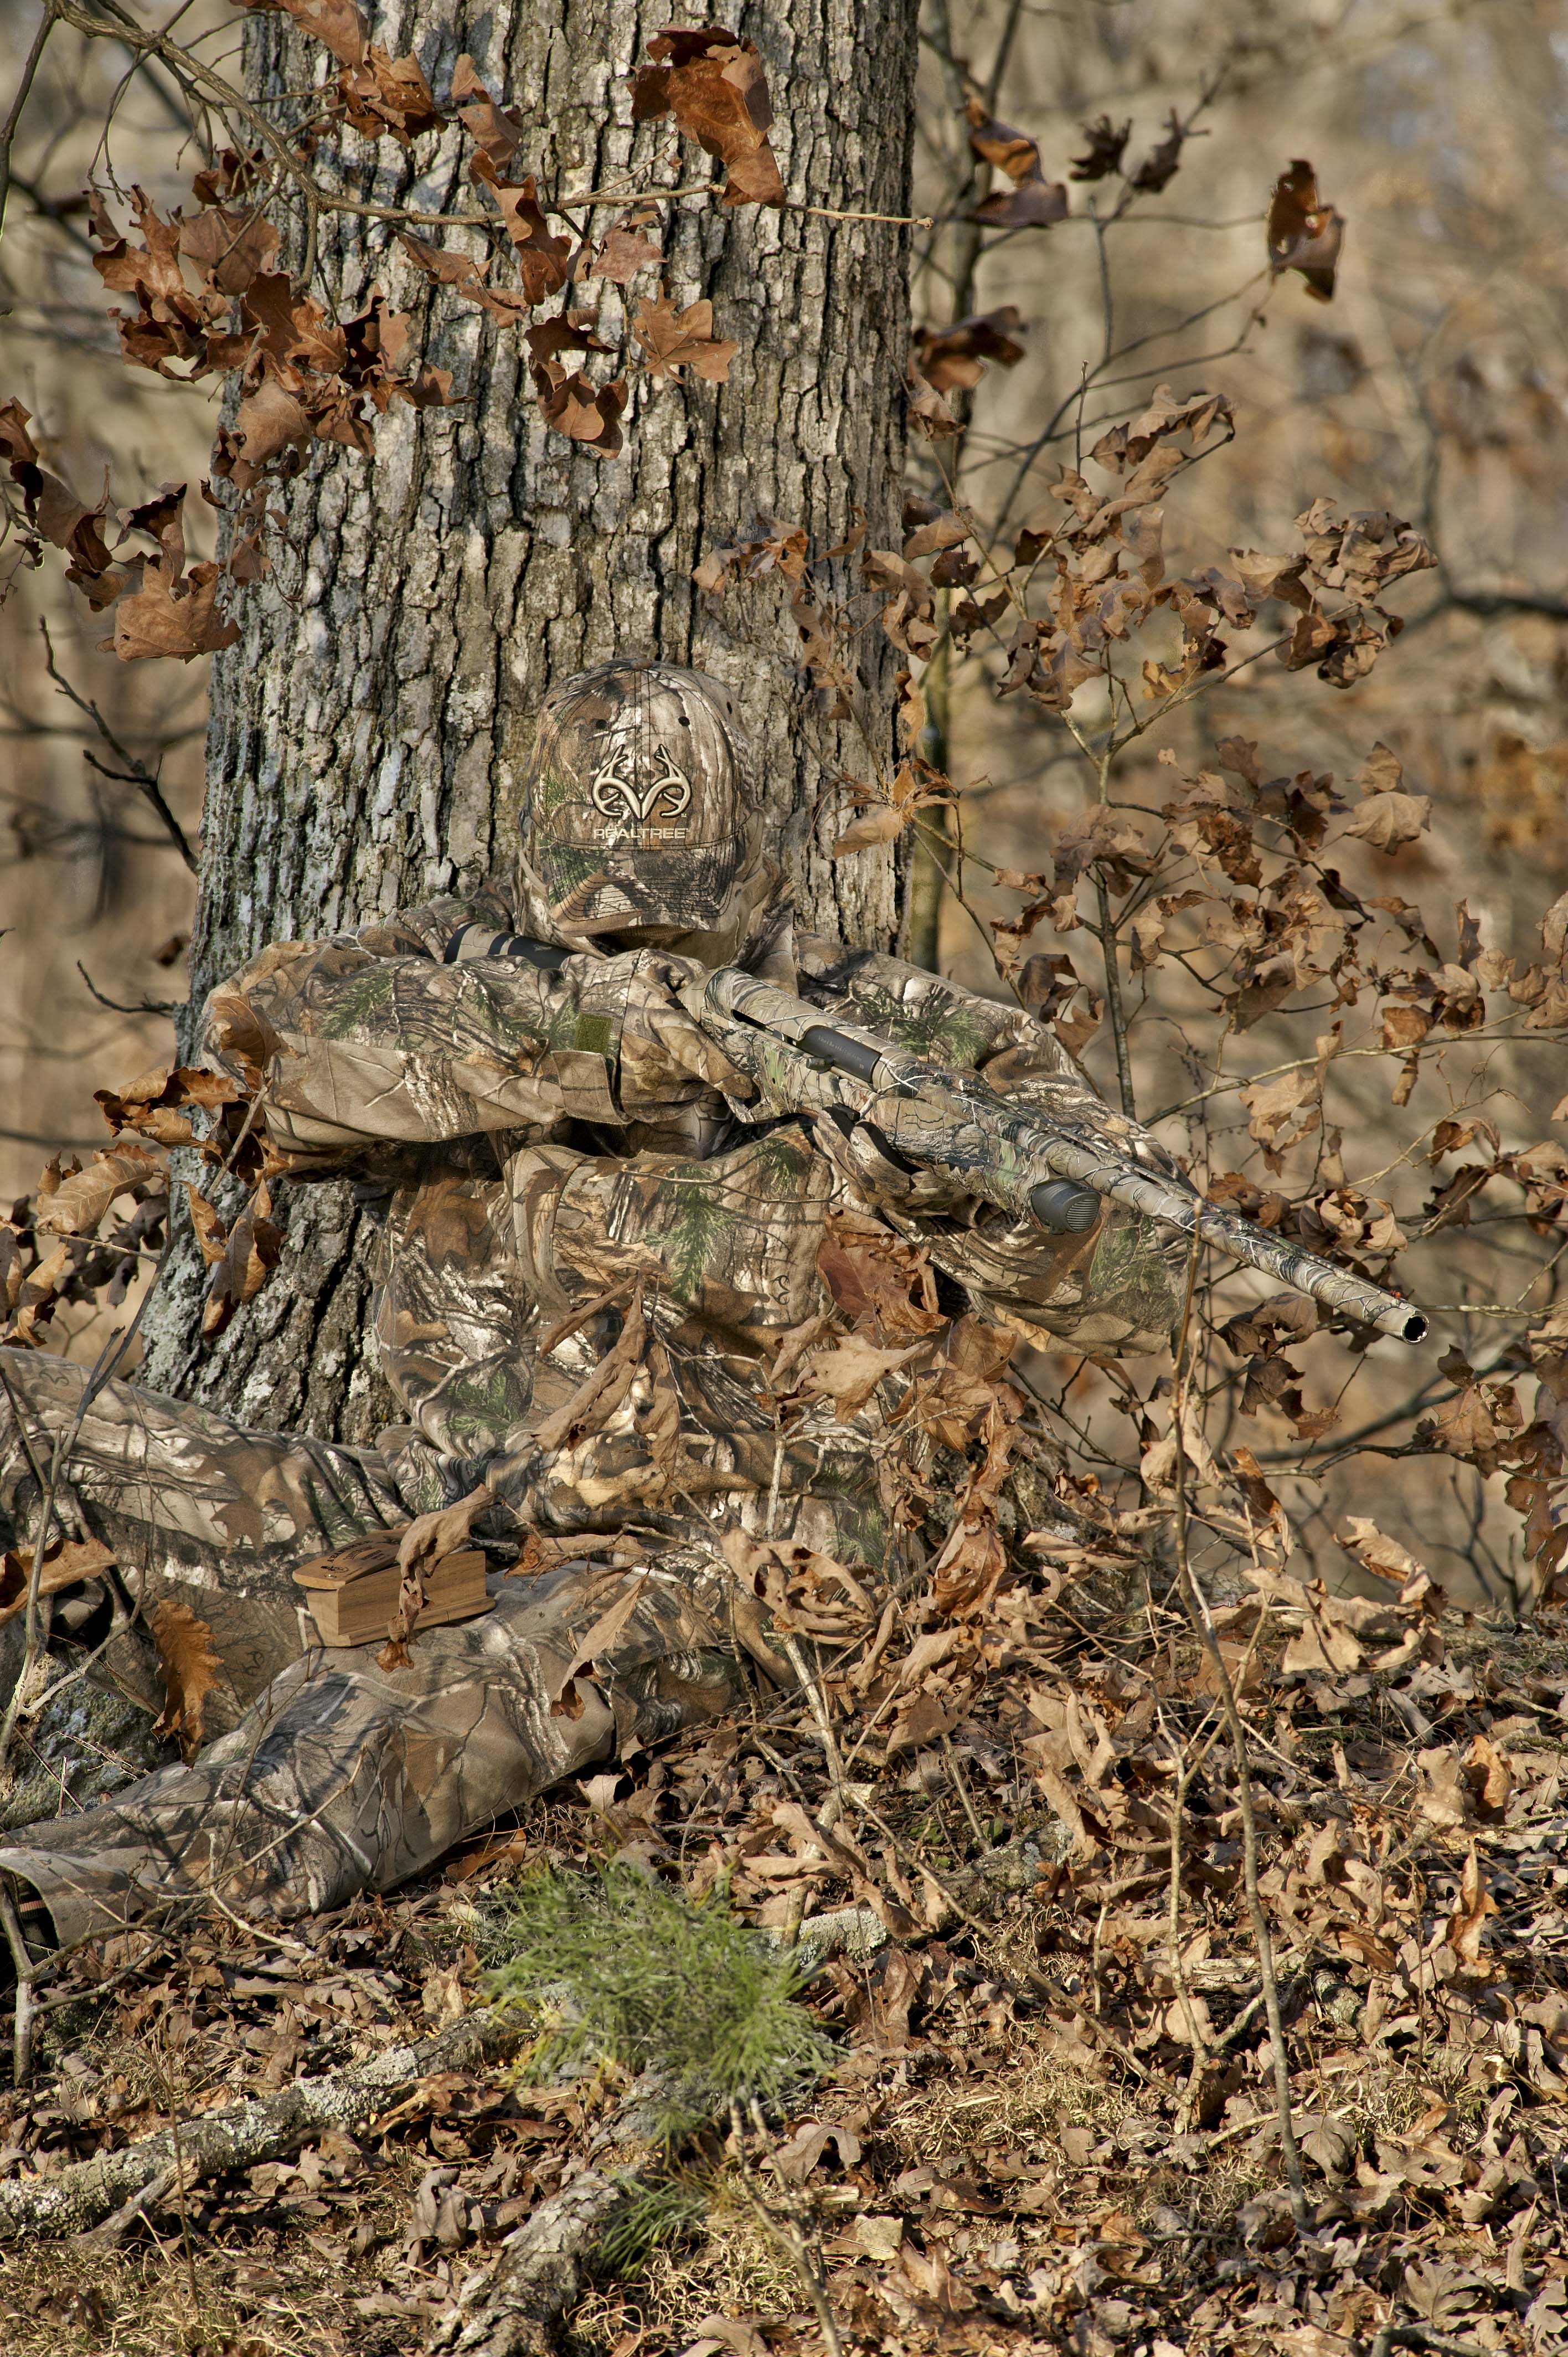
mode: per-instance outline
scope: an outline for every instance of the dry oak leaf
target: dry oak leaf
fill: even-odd
[[[556,362],[547,361],[534,371],[543,416],[555,430],[584,446],[593,456],[610,458],[619,454],[624,443],[620,422],[628,394],[625,378],[618,378],[598,388],[579,372],[569,373]]]
[[[624,287],[640,270],[661,262],[661,250],[641,232],[658,221],[656,209],[650,207],[631,210],[616,221],[605,237],[586,274],[589,278],[601,277]]]
[[[163,1160],[142,1146],[130,1143],[113,1151],[96,1153],[86,1168],[67,1178],[38,1207],[34,1224],[38,1231],[77,1236],[92,1234],[115,1198],[152,1180],[161,1189],[167,1182]]]
[[[397,1557],[400,1578],[399,1596],[388,1626],[388,1641],[378,1656],[378,1666],[386,1671],[409,1666],[409,1642],[426,1603],[425,1576],[445,1557],[466,1545],[475,1523],[489,1509],[494,1495],[488,1482],[482,1484],[446,1507],[416,1517],[401,1534]]]
[[[1133,127],[1131,118],[1118,125],[1113,125],[1109,115],[1102,113],[1094,123],[1080,124],[1081,134],[1089,144],[1089,151],[1084,156],[1069,159],[1069,178],[1076,182],[1097,181],[1121,169],[1122,156]]]
[[[1381,1532],[1371,1519],[1348,1515],[1345,1532],[1340,1534],[1340,1542],[1373,1576],[1402,1587],[1423,1576],[1424,1567],[1401,1544]]]
[[[969,316],[945,328],[916,328],[914,370],[939,396],[952,389],[970,389],[979,382],[988,361],[1011,369],[1024,357],[1024,347],[1015,339],[1023,322],[1016,307],[1008,304],[988,314]]]
[[[1430,824],[1432,803],[1429,796],[1394,792],[1380,792],[1364,801],[1346,824],[1345,834],[1365,841],[1387,855],[1415,840]]]
[[[537,182],[534,175],[527,175],[520,185],[502,181],[487,155],[483,153],[474,158],[470,170],[475,181],[488,188],[500,213],[508,233],[517,250],[525,294],[533,305],[566,285],[571,251],[570,240],[553,235],[537,199]]]
[[[261,468],[287,448],[303,447],[311,437],[312,419],[303,401],[274,376],[269,375],[240,404],[231,436],[242,472],[235,476],[242,490],[250,488]]]
[[[399,241],[414,264],[428,276],[439,283],[467,288],[485,276],[489,264],[468,255],[434,245],[404,231],[397,232]]]
[[[633,1296],[624,1313],[621,1333],[614,1345],[589,1373],[575,1392],[540,1425],[533,1437],[542,1450],[569,1449],[586,1436],[600,1430],[625,1399],[642,1361],[648,1336],[639,1289]],[[607,1299],[597,1307],[610,1307]]]
[[[713,305],[705,297],[677,312],[662,286],[656,298],[639,297],[631,321],[634,338],[646,355],[648,369],[655,378],[689,366],[698,377],[712,382],[727,382],[731,361],[739,349],[738,342],[713,338]]]
[[[1291,268],[1301,274],[1310,294],[1320,301],[1332,300],[1346,225],[1342,215],[1320,198],[1313,166],[1305,159],[1296,158],[1276,183],[1272,194],[1266,230],[1270,270],[1275,276]]]
[[[651,1577],[645,1571],[631,1575],[618,1598],[598,1617],[578,1642],[551,1704],[551,1717],[580,1717],[583,1706],[575,1690],[575,1680],[601,1655],[608,1655],[634,1614]]]
[[[277,255],[282,240],[272,222],[258,213],[213,208],[179,225],[178,250],[181,255],[205,273],[210,273],[220,291],[233,297],[242,294],[258,274],[270,269]]]
[[[858,1335],[850,1335],[830,1351],[816,1353],[807,1361],[794,1386],[797,1397],[832,1399],[836,1421],[846,1421],[865,1406],[880,1384],[923,1351],[926,1346],[920,1340],[902,1349],[877,1349]]]
[[[45,1546],[38,1587],[39,1598],[48,1597],[87,1580],[96,1578],[115,1566],[118,1559],[112,1549],[96,1539],[79,1541],[56,1539]],[[30,1550],[12,1549],[0,1555],[0,1626],[26,1609],[30,1584],[33,1556]]]
[[[214,563],[197,564],[181,578],[166,572],[156,559],[144,565],[140,588],[118,600],[113,639],[100,642],[100,651],[112,651],[124,662],[169,657],[186,662],[235,644],[241,636],[239,626],[224,618],[215,605],[222,570]]]
[[[1318,1114],[1322,1075],[1316,1066],[1251,1084],[1240,1092],[1241,1102],[1248,1108],[1250,1135],[1267,1148],[1278,1146],[1288,1125],[1300,1120],[1300,1127],[1292,1129],[1283,1142],[1289,1145],[1315,1126]]]
[[[270,1192],[263,1181],[225,1236],[216,1215],[207,1207],[208,1217],[196,1214],[194,1190],[187,1187],[192,1200],[192,1212],[203,1254],[213,1271],[203,1313],[201,1332],[209,1340],[223,1331],[238,1308],[255,1297],[281,1256],[283,1233],[271,1218]]]
[[[671,27],[649,42],[649,55],[657,62],[639,68],[632,80],[634,124],[672,113],[678,127],[725,167],[725,203],[781,204],[786,192],[768,135],[773,118],[765,70],[756,45],[716,25],[693,28]]]
[[[850,823],[832,845],[832,856],[835,860],[892,840],[902,833],[908,822],[908,813],[888,803],[877,802]]]
[[[944,1319],[938,1306],[933,1270],[926,1254],[875,1222],[862,1222],[847,1215],[830,1211],[815,1265],[837,1308],[857,1327],[865,1320],[879,1340],[909,1339],[932,1332]],[[1010,1337],[1001,1355],[1004,1361],[1012,1344]]]
[[[907,413],[910,425],[929,441],[958,435],[962,429],[957,418],[941,395],[917,369],[911,367]]]
[[[153,1730],[162,1740],[177,1737],[183,1759],[189,1761],[195,1755],[202,1741],[205,1699],[218,1681],[223,1664],[213,1647],[211,1629],[184,1602],[166,1598],[159,1603],[153,1617],[152,1631],[164,1676],[165,1707]]]
[[[1006,124],[988,119],[983,104],[972,99],[966,107],[970,145],[975,154],[1003,171],[1014,184],[1012,190],[996,190],[977,206],[967,218],[981,224],[1010,229],[1050,226],[1067,218],[1069,210],[1066,186],[1045,180],[1037,144],[1025,134]]]
[[[901,554],[908,564],[954,548],[972,535],[972,523],[950,511],[940,511],[913,529],[905,541]],[[911,740],[919,734],[918,726],[914,726],[907,732]]]
[[[1173,107],[1167,113],[1167,135],[1165,140],[1150,151],[1131,177],[1131,187],[1144,193],[1158,193],[1166,187],[1177,170],[1183,147],[1189,133]]]
[[[173,1068],[165,1064],[125,1082],[125,1089],[93,1089],[92,1099],[113,1131],[138,1129],[156,1146],[188,1146],[194,1134],[183,1105],[199,1105],[207,1113],[216,1113],[226,1105],[243,1105],[246,1097],[223,1072],[207,1072],[199,1065],[180,1063]]]
[[[472,57],[465,52],[456,60],[451,85],[452,101],[470,102],[456,106],[460,119],[478,147],[498,166],[504,166],[520,144],[525,129],[521,119],[514,111],[498,105],[478,76]]]
[[[405,145],[423,132],[438,127],[446,119],[436,104],[416,59],[411,53],[394,60],[380,44],[370,44],[362,66],[346,67],[338,78],[338,91],[344,114],[353,127],[371,138],[388,135]]]
[[[536,382],[542,393],[548,389],[541,374],[546,364],[567,350],[607,353],[611,348],[596,336],[596,317],[585,311],[564,311],[537,323],[528,329],[525,337]]]
[[[67,576],[85,590],[95,608],[111,603],[130,576],[114,567],[102,532],[108,499],[90,511],[65,484],[38,464],[38,453],[27,429],[32,414],[13,398],[0,406],[0,454],[22,490],[27,524],[45,541],[66,551],[72,561]],[[33,561],[38,562],[38,543],[27,544]]]

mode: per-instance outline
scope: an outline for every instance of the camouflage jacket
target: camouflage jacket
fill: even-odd
[[[384,1225],[375,1318],[381,1363],[410,1422],[383,1437],[402,1457],[404,1488],[436,1503],[488,1471],[523,1523],[565,1532],[738,1520],[862,1562],[879,1560],[886,1540],[877,1448],[907,1380],[893,1376],[847,1420],[826,1400],[790,1419],[787,1450],[764,1378],[784,1338],[828,1304],[817,1261],[832,1213],[873,1218],[924,1248],[948,1284],[945,1308],[973,1307],[1034,1340],[1102,1357],[1156,1347],[1173,1325],[1181,1242],[1112,1205],[1088,1236],[1052,1236],[983,1203],[886,1169],[828,1121],[799,1117],[747,1125],[744,1109],[696,1077],[671,1088],[650,1060],[652,1003],[630,960],[570,955],[553,972],[510,956],[444,962],[460,928],[510,929],[505,897],[490,890],[433,903],[328,942],[274,944],[213,998],[209,1052],[232,1068],[238,1033],[273,1035],[263,1103],[269,1136],[304,1168],[352,1175],[378,1197]],[[1072,1059],[1035,1018],[885,956],[787,931],[773,945],[768,970],[811,997],[1024,1098],[1109,1119]],[[629,1382],[584,1398],[630,1317],[648,1343]],[[681,964],[648,952],[649,974]]]

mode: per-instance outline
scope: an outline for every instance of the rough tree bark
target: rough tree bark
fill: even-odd
[[[907,228],[704,199],[676,205],[665,233],[666,282],[676,304],[711,297],[716,333],[740,341],[727,386],[633,376],[624,455],[600,462],[543,427],[519,338],[416,279],[387,229],[341,215],[325,219],[317,292],[348,317],[378,282],[428,330],[427,357],[452,369],[467,404],[453,412],[392,410],[368,458],[320,443],[285,501],[298,572],[247,601],[242,641],[216,662],[190,1019],[213,982],[272,938],[312,938],[510,864],[510,830],[540,699],[552,681],[622,649],[702,666],[737,694],[808,920],[854,941],[887,942],[897,923],[893,859],[880,851],[833,865],[828,851],[846,808],[832,781],[889,770],[893,682],[869,655],[855,723],[824,724],[793,660],[794,630],[773,582],[706,599],[690,580],[698,557],[768,516],[804,525],[819,550],[842,540],[864,513],[872,545],[897,545],[908,326]],[[384,1395],[360,1350],[367,1290],[365,1225],[343,1187],[285,1189],[288,1268],[211,1352],[193,1351],[200,1271],[176,1252],[153,1323],[147,1377],[261,1422],[360,1438],[383,1419]],[[518,162],[551,191],[669,184],[675,137],[669,121],[631,128],[628,74],[668,15],[615,0],[546,0],[510,17],[443,0],[404,0],[372,16],[372,34],[395,54],[413,48],[438,93],[463,49],[532,128]],[[738,16],[763,55],[777,115],[772,139],[792,204],[907,213],[918,14],[910,0],[777,0]],[[405,156],[389,141],[342,167],[349,193],[431,210],[474,209],[460,140],[446,134]],[[320,70],[320,49],[271,15],[247,26],[249,82],[263,94],[295,89]],[[707,178],[707,158],[682,142],[682,178]],[[446,242],[484,253],[480,232],[454,231]]]

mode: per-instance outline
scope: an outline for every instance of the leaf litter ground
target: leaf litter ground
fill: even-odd
[[[1243,1709],[1313,2232],[1297,2230],[1285,2189],[1256,1953],[1245,1924],[1235,1771],[1186,1621],[1149,1602],[1110,1541],[1101,1565],[1022,1577],[960,1620],[822,1655],[838,1760],[824,1759],[819,1713],[794,1695],[569,1792],[457,1856],[417,1889],[268,1936],[221,1918],[168,1938],[138,1931],[83,1950],[48,1996],[33,2084],[0,2099],[0,2158],[16,2175],[57,2169],[199,2114],[424,2038],[475,2003],[520,1874],[619,1858],[789,1940],[846,1907],[867,1936],[819,1970],[804,1998],[836,2054],[816,2088],[749,2139],[748,2179],[804,2231],[846,2351],[996,2352],[1054,2345],[1101,2357],[1218,2349],[1359,2357],[1392,2324],[1402,2345],[1551,2352],[1568,2330],[1568,1824],[1563,1741],[1568,1665],[1554,1617],[1522,1631],[1423,1606],[1379,1667],[1359,1665],[1343,1600],[1273,1584],[1215,1612]],[[562,2086],[530,2086],[507,2070],[428,2079],[358,2140],[339,2135],[64,2244],[32,2244],[0,2256],[5,2347],[19,2357],[48,2352],[392,2352],[440,2342],[464,2276],[572,2175],[624,2099],[627,2075],[607,2065]],[[822,2345],[800,2270],[714,2133],[687,2168],[673,2237],[597,2280],[561,2330],[569,2351],[805,2352]]]

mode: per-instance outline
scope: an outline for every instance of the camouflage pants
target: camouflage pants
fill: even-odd
[[[24,1532],[59,1439],[70,1447],[56,1495],[65,1526],[112,1544],[132,1598],[143,1608],[179,1594],[213,1628],[226,1678],[226,1731],[190,1764],[160,1769],[90,1810],[27,1827],[0,1851],[0,1869],[37,1895],[61,1944],[105,1932],[173,1902],[214,1892],[229,1905],[285,1918],[329,1909],[415,1874],[454,1843],[592,1761],[630,1750],[728,1706],[740,1683],[721,1566],[709,1552],[671,1550],[645,1573],[571,1566],[530,1579],[492,1578],[494,1602],[484,1618],[418,1635],[406,1669],[382,1672],[378,1643],[325,1652],[297,1609],[292,1566],[328,1546],[422,1509],[395,1452],[340,1448],[306,1437],[255,1431],[128,1383],[110,1383],[82,1410],[85,1370],[39,1354],[0,1351],[0,1505]],[[634,1609],[564,1693],[580,1639],[636,1590]]]

